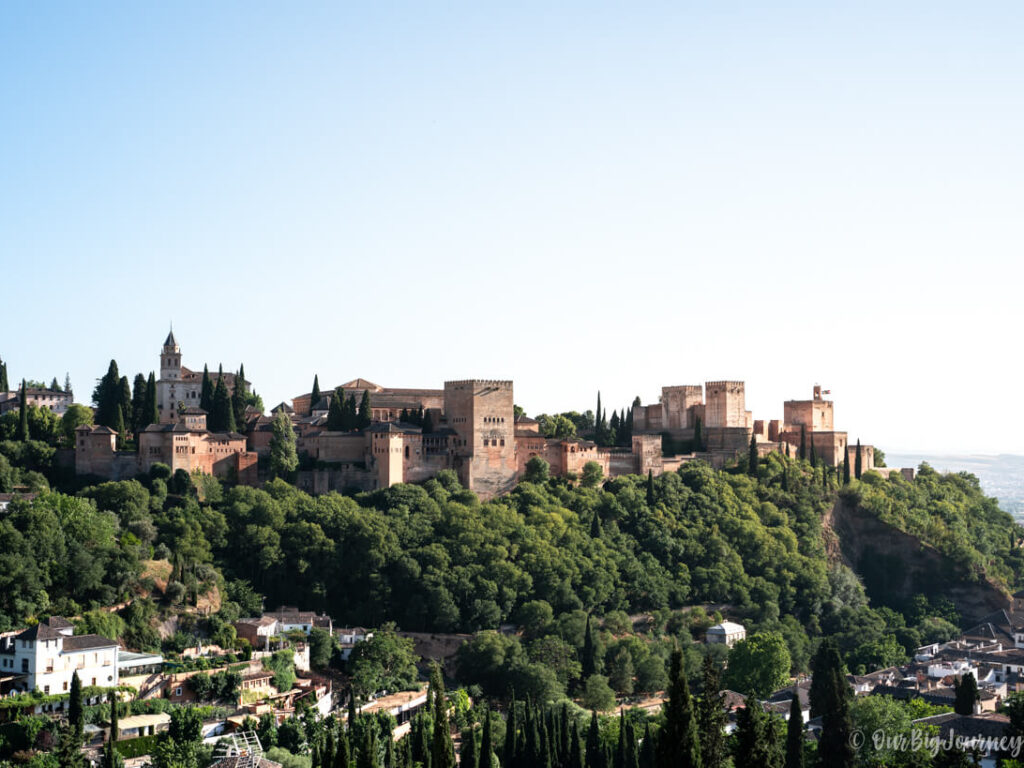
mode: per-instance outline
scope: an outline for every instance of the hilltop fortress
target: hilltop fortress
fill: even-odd
[[[744,381],[711,381],[703,385],[665,386],[657,404],[633,406],[631,446],[604,448],[589,440],[544,437],[536,420],[515,415],[512,381],[476,379],[445,382],[443,389],[384,388],[362,378],[329,390],[315,402],[310,392],[275,407],[291,418],[301,463],[297,484],[311,493],[384,488],[401,482],[421,482],[448,468],[455,471],[463,484],[486,499],[511,490],[534,456],[544,459],[554,475],[580,474],[587,462],[596,462],[606,478],[631,473],[659,475],[698,458],[718,467],[749,450],[752,438],[761,456],[776,451],[795,456],[801,448],[832,467],[856,460],[846,432],[834,430],[833,404],[816,385],[810,400],[785,401],[782,420],[756,420],[746,408]],[[272,418],[257,412],[249,413],[243,432],[219,434],[206,430],[206,412],[196,406],[198,387],[195,374],[181,365],[181,349],[171,333],[160,352],[160,422],[140,432],[137,452],[117,451],[114,432],[107,427],[80,427],[76,435],[75,472],[110,478],[129,478],[162,462],[173,470],[211,474],[250,484],[259,483],[259,466],[269,458]],[[344,431],[328,429],[329,398],[336,389],[360,403],[366,395],[370,404],[369,427]],[[874,469],[874,448],[861,445],[862,470]],[[665,446],[688,445],[690,452],[666,455]],[[408,422],[408,414],[421,414],[422,427]]]

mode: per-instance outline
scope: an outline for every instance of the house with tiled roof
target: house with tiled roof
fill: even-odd
[[[83,686],[111,687],[118,685],[118,642],[95,634],[73,635],[73,624],[60,617],[51,617],[19,633],[0,638],[0,671],[6,677],[14,677],[12,690],[24,691],[38,690],[45,694],[61,694],[69,691],[73,675],[76,671]]]

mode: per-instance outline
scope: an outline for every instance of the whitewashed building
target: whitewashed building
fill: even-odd
[[[711,644],[723,644],[731,648],[736,642],[746,639],[746,631],[744,626],[730,621],[725,621],[709,628],[706,632],[706,643]]]
[[[82,686],[112,687],[118,685],[118,642],[96,635],[73,635],[73,624],[60,617],[52,617],[17,634],[0,639],[0,672],[6,677],[15,676],[14,690],[27,691],[38,690],[45,694],[61,694],[69,691],[73,675],[77,671]]]

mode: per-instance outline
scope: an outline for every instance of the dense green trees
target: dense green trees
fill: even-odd
[[[272,435],[270,443],[270,469],[271,477],[289,480],[298,467],[298,457],[296,449],[296,438],[291,420],[287,413],[280,411],[274,415],[272,423]]]
[[[783,686],[788,679],[791,667],[791,657],[785,640],[781,634],[773,632],[757,632],[736,643],[729,652],[726,682],[727,687],[742,693],[764,697]]]

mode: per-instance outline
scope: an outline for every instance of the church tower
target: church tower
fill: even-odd
[[[160,376],[157,382],[157,401],[160,419],[160,423],[171,423],[176,419],[177,404],[184,396],[184,388],[182,382],[181,351],[172,330],[168,334],[161,351],[160,360]]]
[[[181,352],[171,329],[164,343],[161,354],[160,375],[160,380],[176,380],[180,379],[181,373]]]

